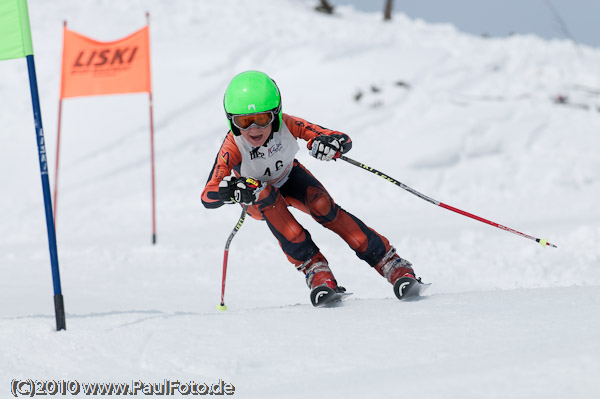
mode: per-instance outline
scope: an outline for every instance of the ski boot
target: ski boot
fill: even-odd
[[[393,286],[394,292],[397,298],[401,300],[409,297],[418,296],[428,288],[430,284],[426,284],[422,283],[421,279],[415,277],[415,273],[410,262],[400,257],[393,246],[382,259],[374,268],[377,272],[388,280]]]
[[[305,274],[307,285],[311,291],[310,296],[311,302],[315,307],[327,305],[339,301],[345,292],[345,288],[338,285],[328,265],[327,261],[321,253],[319,253],[296,268]]]

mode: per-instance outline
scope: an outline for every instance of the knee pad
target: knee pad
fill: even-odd
[[[331,222],[335,219],[339,208],[328,194],[328,193],[316,187],[310,187],[307,191],[306,205],[310,212],[311,216],[321,224]]]

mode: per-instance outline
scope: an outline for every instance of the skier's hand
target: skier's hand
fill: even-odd
[[[345,152],[343,144],[344,140],[343,136],[335,134],[330,135],[320,135],[310,140],[307,145],[310,155],[320,160],[327,161],[338,158]]]
[[[250,205],[258,198],[260,191],[264,188],[264,184],[263,184],[257,180],[250,177],[242,177],[236,178],[233,176],[227,176],[220,182],[218,195],[220,199],[226,203],[241,203]]]

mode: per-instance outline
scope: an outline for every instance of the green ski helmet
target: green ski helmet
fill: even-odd
[[[241,134],[240,130],[231,122],[234,115],[244,115],[272,111],[275,115],[272,125],[273,132],[279,131],[282,122],[281,101],[280,93],[275,81],[263,72],[250,70],[240,73],[233,78],[226,89],[223,102],[226,114],[230,128],[233,134],[237,136]]]

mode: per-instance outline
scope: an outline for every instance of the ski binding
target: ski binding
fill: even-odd
[[[420,278],[416,279],[409,277],[402,277],[396,281],[393,288],[396,296],[399,300],[409,299],[408,298],[421,296],[429,287],[432,283],[425,283],[421,282]]]
[[[335,290],[325,285],[315,287],[315,288],[311,290],[310,296],[311,302],[315,307],[329,307],[334,306],[338,304],[348,296],[352,295],[352,293],[347,293],[344,287],[339,287]]]

